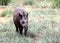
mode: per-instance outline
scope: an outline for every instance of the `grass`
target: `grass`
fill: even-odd
[[[24,37],[20,35],[20,34],[15,32],[15,28],[13,24],[12,20],[11,20],[5,24],[1,24],[0,27],[0,43],[6,43],[4,42],[9,43],[21,43],[19,42],[24,43],[33,43],[31,40],[31,38]]]
[[[24,5],[33,5],[33,1],[35,0],[24,0]]]
[[[22,1],[18,0],[12,0],[14,1],[10,0],[12,1],[9,3],[9,6],[16,6],[14,7],[19,6],[17,7],[21,6],[30,5],[31,6],[44,8],[49,7],[51,7],[51,2],[49,2],[45,0],[20,0]]]
[[[0,14],[1,17],[8,16],[8,17],[12,16],[13,11],[9,9],[8,9],[4,11]]]
[[[54,8],[60,8],[60,0],[47,0],[47,1],[52,3],[51,7]]]
[[[35,7],[48,8],[59,8],[60,6],[60,0],[55,1],[57,0],[20,0],[22,1],[18,0],[12,0],[14,1],[10,0],[12,1],[7,5],[10,6],[14,6],[14,7],[18,6],[19,8],[19,6],[30,5]]]
[[[60,26],[59,25],[60,25],[59,21],[60,22],[60,15],[59,15],[60,13],[58,9],[47,9],[47,10],[34,10],[34,11],[32,11],[29,13],[28,34],[29,34],[27,37],[21,36],[19,33],[15,32],[15,27],[13,23],[13,20],[11,18],[10,21],[8,21],[6,24],[0,24],[0,43],[60,43]],[[31,36],[32,34],[34,35],[33,37]],[[36,36],[35,35],[36,35]],[[35,36],[35,37],[34,37]]]

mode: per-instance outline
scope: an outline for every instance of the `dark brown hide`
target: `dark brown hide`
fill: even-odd
[[[24,35],[28,34],[27,33],[28,27],[28,14],[25,10],[21,8],[17,8],[16,10],[15,8],[13,15],[13,19],[16,29],[16,31],[19,31],[22,35],[23,32],[23,28],[24,30]]]

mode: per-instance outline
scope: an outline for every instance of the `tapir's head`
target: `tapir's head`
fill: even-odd
[[[20,22],[20,24],[24,27],[26,27],[28,24],[28,13],[26,13],[20,14],[19,12]]]

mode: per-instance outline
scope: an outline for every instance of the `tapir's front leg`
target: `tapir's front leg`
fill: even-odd
[[[14,21],[15,26],[16,28],[16,32],[18,32],[18,26],[17,22]]]
[[[26,37],[27,34],[28,26],[24,27],[24,34]]]

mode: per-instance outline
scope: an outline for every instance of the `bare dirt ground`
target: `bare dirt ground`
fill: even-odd
[[[6,23],[9,19],[10,18],[12,17],[0,17],[0,24],[2,24]],[[9,8],[10,7],[1,7],[0,10],[0,14],[1,14]]]
[[[5,23],[7,19],[6,17],[0,17],[0,24],[3,23]],[[7,9],[5,8],[0,8],[0,14]]]
[[[2,24],[6,23],[9,19],[8,17],[0,17],[0,24]],[[7,7],[3,8],[0,8],[0,14],[6,10],[7,10]]]

